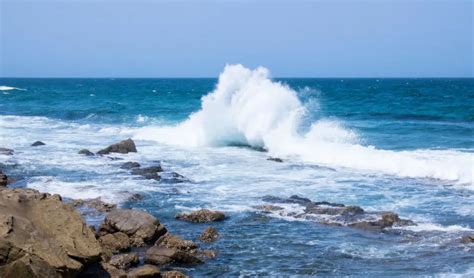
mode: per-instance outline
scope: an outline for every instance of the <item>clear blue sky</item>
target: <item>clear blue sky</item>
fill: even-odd
[[[0,0],[0,41],[0,76],[7,77],[216,77],[227,63],[241,63],[249,67],[267,66],[275,77],[473,77],[473,12],[473,0],[420,1],[397,0],[361,1],[300,1],[296,0],[280,1],[209,1],[79,0]]]

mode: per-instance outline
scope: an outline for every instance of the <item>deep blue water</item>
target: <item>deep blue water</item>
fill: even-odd
[[[283,164],[267,161],[268,154],[251,148],[212,143],[192,145],[177,143],[202,131],[208,140],[211,135],[224,142],[239,142],[250,133],[262,130],[264,125],[249,126],[248,117],[258,119],[279,112],[272,98],[232,107],[236,126],[247,128],[248,134],[237,134],[230,141],[219,127],[229,124],[223,110],[210,110],[204,123],[205,129],[191,121],[195,129],[167,130],[184,122],[191,114],[201,109],[201,98],[215,89],[219,79],[1,79],[0,85],[18,88],[0,91],[0,146],[16,149],[13,157],[0,156],[7,172],[21,178],[16,186],[27,186],[73,198],[101,197],[125,206],[144,209],[155,215],[174,233],[194,240],[207,225],[183,223],[174,219],[176,212],[202,207],[224,210],[229,216],[228,220],[213,225],[223,234],[220,240],[206,247],[218,250],[219,256],[203,265],[189,268],[183,267],[183,271],[194,276],[248,275],[275,276],[301,275],[338,276],[434,276],[444,274],[473,274],[474,246],[458,243],[461,236],[474,233],[474,189],[472,181],[474,140],[474,79],[275,79],[294,91],[305,110],[296,128],[302,141],[314,122],[332,123],[315,130],[328,135],[313,142],[307,138],[302,142],[311,156],[301,155],[290,140],[284,151],[267,144],[266,134],[262,147],[284,158]],[[297,221],[286,215],[262,215],[251,207],[263,203],[261,197],[265,195],[288,197],[294,193],[319,201],[329,201],[361,206],[370,211],[391,210],[420,224],[415,229],[391,229],[382,233],[366,232],[349,228],[327,226],[310,221]],[[149,166],[160,160],[166,169],[179,172],[192,181],[178,184],[142,180],[119,168],[120,163],[130,160]],[[123,161],[77,156],[78,149],[87,148],[95,150],[131,136],[137,142],[138,154],[118,155]],[[145,194],[146,198],[137,204],[124,201],[123,191]],[[328,141],[333,151],[321,158],[320,144]],[[270,137],[272,143],[287,144],[283,136]],[[37,139],[48,144],[40,148],[28,147]],[[253,140],[243,143],[254,147]],[[269,88],[261,86],[254,93]],[[241,88],[248,88],[250,83],[244,83]],[[348,133],[357,135],[355,140]]]

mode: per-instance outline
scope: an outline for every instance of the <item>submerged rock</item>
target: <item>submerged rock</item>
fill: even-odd
[[[154,246],[146,251],[145,258],[145,263],[148,263],[158,265],[163,265],[171,263],[190,264],[199,264],[204,262],[197,257],[190,253],[182,250],[157,246]]]
[[[161,172],[163,172],[163,170],[161,166],[159,164],[158,166],[154,166],[142,168],[136,168],[132,169],[131,173],[134,175],[138,175],[142,176],[146,179],[149,179],[160,180],[161,178],[159,174]]]
[[[68,277],[77,275],[85,265],[96,262],[100,259],[101,248],[92,231],[86,224],[74,208],[61,202],[59,197],[29,189],[0,189],[0,277]]]
[[[167,173],[163,173],[161,176],[163,182],[172,183],[176,183],[189,182],[189,179],[178,173],[174,172],[171,172]]]
[[[131,269],[127,274],[127,277],[132,278],[158,278],[162,277],[161,272],[160,274],[160,270],[161,269],[156,266],[148,264],[135,268]]]
[[[41,141],[37,141],[35,142],[30,146],[34,146],[32,147],[47,145]]]
[[[0,187],[6,187],[8,184],[8,179],[7,175],[5,175],[1,170],[0,172]]]
[[[271,157],[267,158],[267,160],[281,163],[284,161],[280,158],[276,157]]]
[[[473,235],[469,235],[462,237],[461,242],[462,243],[466,243],[464,244],[470,243],[474,243],[474,233]]]
[[[180,213],[176,215],[176,219],[178,219],[196,223],[202,223],[209,222],[222,221],[226,218],[224,213],[220,211],[216,211],[205,209],[201,209],[199,210],[188,213]]]
[[[14,154],[14,150],[6,148],[0,147],[0,154],[3,155],[12,155]]]
[[[122,169],[130,169],[142,167],[141,166],[138,162],[129,162],[131,161],[123,163],[120,167]]]
[[[109,213],[105,218],[100,228],[99,233],[100,235],[104,235],[108,233],[122,232],[128,235],[131,241],[131,245],[139,247],[145,245],[145,243],[152,243],[167,232],[166,228],[153,216],[143,211],[126,209],[118,209]]]
[[[129,139],[121,141],[121,142],[108,146],[108,147],[97,152],[97,154],[102,155],[112,153],[120,153],[125,154],[131,152],[137,152],[137,150],[135,144],[133,140],[129,138]]]
[[[216,241],[219,237],[220,236],[217,230],[218,229],[216,229],[212,227],[207,227],[202,233],[199,237],[200,240],[204,242],[208,243]]]
[[[83,149],[81,150],[77,153],[83,155],[88,156],[94,156],[94,153],[92,152],[87,149]]]
[[[279,206],[268,204],[264,204],[266,205],[262,205],[254,206],[254,208],[265,212],[269,212],[283,210],[284,208]]]

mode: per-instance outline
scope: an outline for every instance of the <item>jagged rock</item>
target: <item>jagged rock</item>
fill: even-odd
[[[5,175],[1,170],[0,172],[0,187],[6,187],[8,184],[8,179],[7,175]]]
[[[119,269],[123,269],[126,270],[133,266],[138,265],[139,261],[138,254],[136,253],[129,253],[125,254],[120,254],[112,256],[112,258],[107,263]]]
[[[177,271],[167,271],[162,273],[162,278],[188,278],[190,277],[186,275],[181,272]]]
[[[108,146],[108,147],[97,152],[97,154],[102,155],[112,153],[120,153],[125,154],[131,152],[137,152],[137,150],[135,144],[133,140],[129,138],[129,139],[121,141],[121,142]]]
[[[208,222],[221,221],[225,219],[225,214],[222,212],[218,211],[214,211],[206,209],[202,209],[188,213],[180,213],[176,215],[176,218],[181,220],[190,221],[188,222],[203,223]]]
[[[134,175],[138,175],[142,176],[146,179],[150,179],[159,180],[161,179],[160,175],[157,173],[163,172],[163,169],[158,165],[159,166],[154,166],[142,168],[136,168],[132,169],[131,173]]]
[[[137,162],[127,162],[123,163],[120,167],[120,168],[125,169],[129,169],[138,168],[142,166]]]
[[[72,201],[71,204],[72,206],[77,207],[85,206],[86,207],[91,208],[103,213],[113,211],[116,207],[116,205],[103,202],[100,198],[99,196],[98,198],[90,199],[84,199],[86,200],[81,199],[77,199]]]
[[[158,239],[155,243],[155,246],[170,248],[172,248],[185,251],[192,251],[198,248],[197,244],[190,240],[185,240],[175,235],[173,235],[169,233],[168,233]]]
[[[162,247],[158,246],[154,246],[146,251],[145,258],[145,263],[157,265],[162,265],[171,263],[192,264],[198,264],[204,262],[188,252],[177,249]]]
[[[281,163],[282,162],[284,161],[280,158],[276,157],[270,157],[268,158],[267,159],[267,160]]]
[[[88,156],[94,156],[94,153],[92,152],[87,149],[83,149],[81,150],[77,153],[83,155]]]
[[[462,237],[461,242],[462,243],[466,243],[464,244],[470,243],[474,243],[474,233],[473,235],[469,235]]]
[[[14,154],[14,150],[6,148],[0,147],[0,154],[3,155],[12,155]]]
[[[5,189],[0,189],[0,277],[45,277],[76,276],[85,265],[98,261],[101,253],[101,248],[93,233],[87,226],[74,208],[61,202],[59,197],[29,189]]]
[[[109,213],[105,218],[100,228],[99,233],[101,235],[120,231],[126,234],[130,237],[132,246],[143,246],[147,243],[153,242],[167,232],[166,228],[153,216],[143,211],[126,209],[118,209]]]
[[[46,145],[46,144],[40,141],[38,141],[34,142],[31,146],[33,146],[33,147]]]
[[[116,233],[107,234],[103,236],[100,236],[98,240],[103,248],[111,253],[117,253],[121,251],[126,251],[130,249],[130,240],[128,236],[124,233],[120,232],[116,232]]]
[[[127,277],[132,278],[158,278],[162,277],[160,271],[158,267],[153,265],[145,264],[145,265],[135,268],[131,269],[127,274]]]
[[[199,238],[202,241],[208,243],[216,241],[219,237],[219,233],[218,232],[215,228],[211,227],[207,227],[202,233]]]

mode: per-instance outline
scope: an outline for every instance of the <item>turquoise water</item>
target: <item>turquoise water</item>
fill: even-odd
[[[244,275],[403,276],[458,274],[473,275],[474,246],[458,243],[461,236],[474,233],[473,140],[474,136],[474,79],[268,79],[265,72],[234,68],[227,70],[217,79],[0,79],[0,95],[0,146],[16,149],[14,157],[0,156],[0,161],[11,175],[20,178],[14,186],[26,186],[72,198],[91,198],[99,196],[127,207],[138,207],[153,213],[174,232],[194,240],[207,225],[192,225],[174,220],[174,215],[183,210],[205,207],[226,211],[230,218],[215,225],[223,236],[220,240],[206,247],[218,250],[219,256],[204,265],[182,269],[192,276]],[[286,214],[261,215],[252,207],[263,203],[261,197],[268,195],[287,197],[296,194],[316,200],[358,205],[369,211],[393,211],[418,223],[416,227],[392,229],[377,233],[323,225],[291,218],[291,207]],[[118,167],[125,161],[137,161],[144,165],[152,165],[160,161],[165,169],[178,172],[191,180],[183,183],[159,182],[141,179]],[[105,146],[128,137],[135,139],[138,154],[117,155],[121,160],[111,160],[104,157],[84,157],[77,154],[78,149],[86,148],[96,151]],[[127,202],[124,192],[142,193],[147,197],[138,203]],[[270,155],[284,158],[284,164],[265,160]],[[46,146],[31,149],[30,144],[38,140],[45,142]]]

